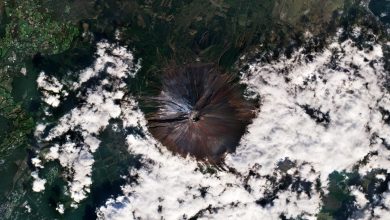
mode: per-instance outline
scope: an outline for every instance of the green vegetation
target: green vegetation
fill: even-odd
[[[154,65],[158,63],[166,64],[173,60],[179,63],[193,62],[197,59],[201,61],[218,63],[222,67],[230,69],[241,53],[247,51],[260,44],[265,44],[263,49],[273,49],[283,43],[288,44],[289,40],[304,29],[317,33],[331,20],[333,12],[343,8],[343,1],[335,0],[320,6],[319,1],[285,1],[259,1],[253,0],[239,1],[229,0],[165,1],[156,1],[134,2],[125,9],[131,11],[130,25],[125,26],[122,30],[124,39],[132,39],[136,47],[143,53],[153,56]],[[303,25],[304,21],[312,26]],[[292,3],[296,7],[290,7]]]
[[[21,106],[15,103],[10,95],[10,93],[3,88],[0,88],[0,117],[2,117],[5,122],[0,124],[1,128],[0,135],[0,158],[3,159],[11,152],[11,150],[25,143],[26,134],[30,133],[34,125],[33,121],[21,107]]]
[[[252,51],[262,51],[266,52],[297,45],[303,38],[303,31],[309,31],[314,35],[328,36],[328,25],[339,20],[335,19],[343,10],[348,12],[342,23],[346,28],[353,28],[353,23],[366,21],[357,21],[356,17],[363,18],[365,11],[356,1],[331,0],[324,3],[320,0],[186,0],[179,1],[167,0],[130,0],[126,1],[104,0],[100,1],[92,0],[0,0],[0,176],[7,176],[0,183],[0,215],[6,219],[42,219],[42,215],[61,218],[53,206],[59,202],[69,206],[69,198],[62,197],[65,183],[61,176],[61,167],[54,162],[46,165],[41,175],[48,180],[45,193],[32,193],[27,158],[30,153],[32,139],[27,137],[33,133],[35,125],[34,118],[39,118],[39,113],[28,112],[28,104],[31,100],[32,93],[36,93],[35,76],[39,70],[32,64],[33,57],[39,53],[49,61],[59,75],[78,68],[94,59],[84,54],[93,54],[82,36],[82,24],[88,24],[88,31],[97,38],[117,39],[120,43],[134,48],[136,56],[142,58],[142,70],[129,84],[129,91],[140,92],[159,76],[163,68],[171,63],[210,62],[215,63],[227,71],[233,71],[239,57]],[[119,193],[120,175],[126,173],[129,166],[137,168],[135,156],[126,154],[128,150],[115,148],[122,144],[111,140],[96,151],[91,196],[70,216],[94,215],[94,207],[101,204],[110,194]],[[349,189],[356,174],[341,172],[333,172],[329,177],[329,193],[324,196],[324,205],[317,219],[343,219],[353,207],[354,198]],[[201,172],[212,175],[219,170],[214,167],[202,164],[198,166]],[[372,191],[374,179],[368,176],[361,181],[365,190]],[[27,213],[26,201],[36,213]],[[105,131],[102,135],[107,138],[116,136]],[[98,192],[105,191],[105,195],[101,196]]]
[[[32,57],[38,53],[45,55],[61,53],[71,47],[73,41],[79,34],[79,30],[77,26],[69,22],[60,22],[49,16],[48,15],[48,9],[42,7],[40,0],[8,0],[0,2],[0,174],[3,178],[0,184],[0,216],[6,219],[11,218],[18,218],[19,215],[14,212],[16,208],[21,208],[25,211],[27,210],[23,205],[26,200],[32,200],[34,204],[35,198],[29,198],[28,193],[32,190],[27,188],[25,184],[30,180],[30,172],[27,165],[27,158],[28,150],[31,146],[29,141],[28,136],[32,134],[35,124],[33,116],[26,108],[26,102],[31,100],[15,99],[14,94],[18,93],[13,86],[13,80],[23,78],[27,72],[26,81],[36,81],[32,75],[31,64]],[[24,96],[30,97],[28,91],[36,91],[35,87],[28,89]],[[31,86],[36,84],[30,82]]]
[[[388,190],[388,185],[390,181],[390,178],[387,174],[387,170],[378,169],[374,169],[363,176],[360,175],[357,170],[352,172],[344,172],[346,171],[339,172],[335,171],[329,175],[328,193],[323,196],[323,205],[320,212],[317,217],[318,220],[325,220],[338,219],[342,220],[350,218],[355,211],[369,209],[371,205],[373,208],[381,203],[383,193]],[[370,202],[370,206],[366,207],[359,207],[356,202],[355,197],[351,191],[352,187],[359,190],[364,194],[366,199]]]
[[[310,1],[292,0],[276,0],[275,7],[273,11],[274,17],[278,18],[282,22],[291,26],[295,29],[301,31],[310,30],[315,34],[321,32],[323,27],[323,24],[331,21],[334,12],[344,7],[345,1],[333,0],[328,1],[314,0]]]
[[[78,28],[69,22],[65,23],[60,23],[49,17],[47,15],[46,9],[41,7],[39,0],[18,0],[14,1],[6,1],[5,11],[7,18],[7,24],[5,30],[5,35],[0,42],[1,47],[0,56],[3,60],[7,59],[10,61],[23,59],[28,56],[31,56],[39,52],[43,54],[54,54],[59,53],[69,48],[74,38],[79,34]]]
[[[353,211],[355,198],[351,193],[349,187],[354,177],[359,177],[360,176],[356,173],[334,172],[329,175],[329,181],[328,188],[329,192],[324,198],[324,204],[320,213],[318,217],[319,220],[336,219],[347,219]]]
[[[0,40],[0,115],[4,122],[0,124],[8,129],[0,133],[0,159],[9,153],[10,149],[17,147],[25,143],[26,137],[32,130],[34,123],[31,117],[25,111],[22,107],[21,103],[17,103],[12,96],[12,82],[14,78],[26,72],[26,62],[30,62],[31,57],[37,53],[46,54],[54,54],[62,52],[68,49],[71,45],[75,37],[79,35],[78,28],[70,23],[60,23],[46,15],[47,9],[41,7],[39,0],[16,0],[12,1],[6,1],[0,4],[0,27],[4,27],[4,32]]]

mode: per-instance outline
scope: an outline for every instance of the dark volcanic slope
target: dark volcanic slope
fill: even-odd
[[[171,151],[176,152],[184,156],[190,154],[194,156],[198,159],[206,159],[212,162],[220,162],[225,152],[233,152],[238,144],[245,131],[247,126],[255,115],[255,103],[247,100],[242,96],[242,92],[231,76],[219,73],[212,65],[206,64],[200,65],[191,65],[181,68],[174,68],[167,70],[164,76],[161,92],[157,98],[153,98],[153,103],[157,106],[156,110],[147,115],[148,126],[151,133],[156,138]]]

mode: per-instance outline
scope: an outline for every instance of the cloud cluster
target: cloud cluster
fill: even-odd
[[[321,175],[324,182],[329,174],[335,170],[349,169],[370,152],[387,150],[383,142],[390,142],[390,127],[383,119],[382,109],[389,110],[390,95],[384,87],[386,73],[383,66],[383,57],[381,45],[374,45],[371,50],[359,50],[350,39],[341,43],[335,42],[319,54],[309,55],[298,52],[290,59],[282,59],[269,64],[256,63],[251,65],[248,71],[243,74],[243,82],[249,85],[251,91],[258,93],[262,98],[261,112],[250,127],[248,134],[241,140],[241,145],[236,152],[229,157],[228,161],[238,169],[243,172],[247,167],[257,163],[262,165],[263,172],[272,172],[272,164],[281,158],[287,157],[294,160],[310,162]],[[382,168],[387,164],[390,168],[390,163],[383,161]]]
[[[113,118],[122,120],[124,128],[138,130],[137,134],[127,134],[128,153],[140,155],[143,166],[139,168],[132,168],[129,173],[135,181],[122,186],[123,195],[107,200],[105,204],[96,210],[100,219],[127,219],[131,218],[154,219],[187,219],[193,217],[200,219],[254,219],[260,217],[266,219],[277,219],[281,217],[315,219],[322,205],[322,195],[327,193],[328,175],[334,171],[350,171],[356,168],[361,175],[366,175],[374,169],[385,169],[384,173],[379,173],[374,176],[380,180],[390,166],[389,133],[390,94],[383,86],[386,79],[381,45],[373,44],[370,50],[360,48],[351,40],[340,42],[336,39],[324,51],[308,54],[298,51],[289,58],[282,58],[270,63],[259,61],[248,64],[249,68],[242,73],[242,83],[248,84],[248,91],[261,97],[261,112],[249,127],[235,153],[228,155],[224,166],[217,168],[198,162],[191,157],[184,158],[174,155],[150,135],[144,115],[134,98],[126,95],[124,79],[135,74],[138,66],[133,63],[131,54],[124,48],[103,42],[99,43],[95,65],[82,71],[78,80],[67,89],[78,94],[79,104],[65,115],[53,126],[44,122],[37,127],[35,134],[40,142],[52,144],[47,152],[42,153],[41,160],[58,160],[65,169],[64,175],[69,177],[68,190],[75,205],[87,196],[91,182],[91,172],[94,161],[93,152],[100,146],[99,134]],[[386,204],[390,198],[389,193],[384,193],[370,212],[362,212],[365,218],[375,215],[380,217],[388,215]],[[362,189],[357,187],[350,189],[360,207],[366,207],[369,199]],[[54,81],[42,74],[42,89],[50,90]],[[45,183],[35,174],[34,188],[40,191]],[[34,159],[39,170],[41,162]],[[95,79],[96,83],[88,84],[90,79]],[[60,209],[63,213],[65,208],[59,204]]]
[[[79,77],[78,81],[69,86],[68,90],[76,94],[77,98],[81,104],[76,107],[59,119],[58,123],[53,124],[44,122],[38,125],[35,133],[38,139],[42,143],[48,143],[52,145],[47,152],[43,156],[46,161],[57,160],[66,171],[65,175],[71,180],[68,183],[68,189],[70,196],[74,201],[74,206],[86,197],[91,183],[92,168],[94,161],[93,154],[97,149],[101,142],[98,137],[99,133],[108,125],[110,120],[121,116],[122,112],[120,103],[124,97],[126,86],[124,79],[130,76],[134,76],[139,67],[138,64],[133,63],[133,56],[126,48],[103,42],[97,44],[96,60],[92,67],[86,69],[79,72]],[[43,71],[37,80],[39,87],[43,93],[43,101],[52,106],[56,107],[60,105],[58,92],[65,91],[63,86],[55,77],[47,76]],[[45,182],[34,173],[35,177],[34,188],[42,190]],[[90,80],[95,81],[87,86],[86,85]],[[47,135],[43,136],[45,130]],[[46,128],[50,125],[50,130]]]
[[[390,95],[383,86],[386,72],[383,67],[383,56],[381,46],[375,44],[371,50],[360,49],[350,40],[340,42],[336,41],[319,53],[307,54],[298,51],[290,59],[282,58],[271,63],[255,62],[243,73],[242,82],[248,85],[252,94],[259,94],[262,98],[261,112],[249,128],[236,152],[227,157],[225,170],[209,172],[206,165],[200,165],[190,158],[184,159],[174,156],[152,138],[143,126],[146,137],[131,135],[127,138],[130,152],[143,155],[145,166],[141,169],[132,171],[138,182],[123,187],[124,195],[109,200],[98,211],[100,218],[117,219],[127,219],[130,215],[135,218],[156,219],[163,217],[167,219],[183,219],[193,217],[201,219],[227,219],[232,218],[255,219],[260,216],[266,219],[291,218],[300,217],[314,220],[322,205],[322,194],[327,192],[328,175],[334,171],[349,171],[358,165],[362,176],[374,168],[390,168],[389,151],[383,142],[389,141],[390,126],[384,122],[383,109],[389,110]],[[365,212],[366,219],[372,215],[385,216],[389,212],[377,205],[372,212]],[[367,203],[362,189],[356,189],[351,192],[356,195],[357,200],[363,208]],[[141,119],[140,126],[145,124],[141,111],[135,110],[131,113]],[[361,161],[374,151],[380,152],[361,165]],[[384,205],[388,198],[386,193],[380,203]],[[315,183],[320,183],[322,189],[315,189]]]

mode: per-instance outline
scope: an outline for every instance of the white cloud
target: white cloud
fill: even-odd
[[[56,209],[60,214],[64,214],[65,211],[64,206],[63,204],[59,204],[56,208]]]
[[[44,190],[45,188],[46,180],[39,178],[38,174],[39,173],[35,171],[31,173],[31,177],[32,176],[34,180],[33,181],[33,185],[32,187],[33,191],[38,192],[40,192]]]
[[[321,53],[313,54],[313,62],[304,62],[305,56],[298,51],[291,59],[283,58],[269,64],[260,62],[251,64],[248,72],[243,73],[242,82],[247,84],[252,92],[261,96],[262,100],[261,112],[248,129],[235,153],[227,156],[227,165],[235,169],[236,173],[220,171],[213,175],[201,173],[196,162],[190,158],[185,159],[173,155],[151,137],[146,130],[144,117],[136,107],[123,108],[124,115],[130,115],[124,119],[124,124],[142,127],[147,136],[143,138],[133,135],[127,137],[129,149],[132,153],[143,155],[144,167],[139,170],[131,170],[136,175],[138,184],[131,184],[123,187],[124,196],[109,200],[98,211],[99,218],[118,219],[128,219],[130,215],[147,219],[158,219],[162,216],[167,219],[180,219],[184,216],[190,217],[200,213],[200,219],[254,219],[259,218],[278,219],[282,213],[288,218],[300,216],[309,219],[315,219],[322,204],[320,194],[314,190],[314,186],[309,190],[310,195],[295,192],[290,186],[285,190],[276,191],[271,205],[260,206],[255,203],[258,199],[265,198],[285,182],[283,172],[276,171],[277,163],[287,157],[297,163],[287,173],[294,178],[313,183],[319,178],[326,192],[328,174],[336,170],[349,170],[370,152],[376,150],[380,151],[380,162],[369,162],[367,170],[373,167],[389,167],[389,151],[379,142],[373,145],[370,141],[375,133],[385,139],[389,138],[389,126],[383,123],[378,106],[389,108],[383,103],[389,103],[389,95],[382,86],[384,80],[383,57],[380,45],[375,45],[373,51],[362,51],[353,45],[352,40],[341,43],[334,43]],[[303,106],[307,106],[329,116],[329,123],[319,123],[306,112]],[[358,202],[364,205],[365,201],[359,190],[352,193],[357,196]],[[337,56],[335,69],[330,67],[332,56]],[[200,191],[203,186],[208,189],[203,198]],[[272,181],[267,179],[267,175],[276,178]],[[324,118],[317,114],[318,119]]]
[[[137,178],[137,183],[130,183],[122,187],[123,195],[108,200],[97,211],[101,219],[127,219],[134,216],[146,219],[177,219],[197,215],[205,219],[241,218],[246,219],[261,217],[275,220],[282,214],[289,218],[300,216],[309,219],[315,219],[321,205],[321,195],[311,186],[306,189],[299,181],[313,184],[318,178],[326,188],[328,174],[336,170],[348,170],[372,151],[380,152],[358,171],[364,174],[374,168],[389,167],[389,152],[382,143],[382,139],[389,141],[390,125],[384,124],[379,108],[389,109],[390,96],[382,86],[384,80],[383,57],[380,45],[374,45],[373,51],[363,51],[354,46],[352,41],[332,44],[322,52],[313,54],[313,60],[307,63],[303,54],[298,52],[290,59],[282,58],[269,64],[260,62],[252,63],[248,71],[243,73],[242,82],[248,85],[250,90],[262,98],[261,111],[248,130],[236,152],[227,156],[225,169],[212,173],[201,172],[207,165],[199,163],[192,158],[182,158],[171,153],[148,133],[144,116],[134,98],[125,95],[126,84],[122,80],[128,76],[134,76],[139,66],[132,64],[132,55],[122,47],[116,47],[105,42],[99,43],[95,65],[82,71],[79,80],[73,84],[72,88],[84,102],[62,117],[41,142],[50,142],[61,136],[67,142],[63,144],[54,144],[44,156],[45,160],[58,160],[71,178],[68,184],[70,194],[76,205],[87,196],[91,182],[92,166],[94,162],[93,153],[100,145],[99,134],[109,123],[110,118],[122,119],[124,128],[137,128],[142,130],[146,136],[130,134],[126,138],[130,153],[142,155],[142,165],[141,169],[131,168],[130,175]],[[83,84],[105,70],[108,76],[90,88],[83,88]],[[357,196],[359,204],[364,205],[365,201],[361,192],[356,189],[352,193]],[[69,136],[69,131],[77,133],[83,141],[78,143]],[[287,177],[299,185],[282,187]],[[43,124],[37,127],[36,133],[39,138],[47,126]],[[277,165],[283,160],[287,163],[283,169]],[[261,199],[268,199],[263,205],[256,204]],[[111,85],[114,89],[108,90],[102,85]],[[121,105],[116,104],[115,100],[122,100]],[[381,216],[384,210],[376,210]],[[117,55],[112,56],[107,50]],[[287,157],[292,165],[288,165]],[[106,68],[107,63],[113,64]]]
[[[79,79],[70,89],[77,93],[79,99],[83,100],[81,105],[75,107],[67,114],[60,118],[58,123],[54,127],[50,129],[47,137],[42,138],[41,136],[47,125],[41,124],[37,126],[35,134],[40,141],[50,143],[57,138],[64,138],[67,142],[63,144],[54,144],[44,156],[45,160],[59,160],[61,166],[65,168],[66,172],[64,175],[70,177],[68,184],[69,193],[74,202],[73,206],[85,199],[90,190],[92,170],[94,159],[92,154],[97,150],[101,142],[98,138],[99,133],[109,124],[109,119],[117,118],[123,113],[119,105],[114,102],[123,98],[125,87],[123,80],[129,76],[134,76],[140,66],[133,63],[133,56],[126,48],[103,42],[97,44],[96,60],[93,66],[85,69],[79,73]],[[54,107],[60,105],[60,93],[63,89],[63,86],[56,78],[47,76],[42,72],[37,81],[40,88],[44,93],[43,100]],[[90,88],[83,88],[81,85],[92,78],[104,73],[108,76]],[[69,132],[76,133],[82,137],[82,141],[78,142],[70,137]],[[109,84],[113,87],[109,90],[103,86]]]
[[[346,41],[341,44],[334,43],[322,53],[316,55],[312,62],[306,63],[304,55],[298,53],[290,59],[283,58],[270,64],[255,63],[250,66],[250,70],[243,75],[243,82],[249,85],[251,90],[259,94],[262,98],[261,112],[248,129],[248,134],[241,140],[241,145],[234,154],[228,156],[228,164],[244,171],[256,162],[262,165],[262,172],[268,173],[272,172],[275,161],[285,157],[295,160],[311,162],[316,170],[321,172],[322,180],[325,181],[329,173],[338,170],[348,169],[371,151],[385,149],[381,144],[371,145],[370,140],[375,133],[385,139],[389,138],[390,127],[384,124],[379,111],[380,103],[389,101],[389,96],[383,87],[385,70],[383,69],[382,54],[380,45],[375,45],[373,51],[361,51],[353,45],[353,41]],[[329,113],[330,123],[326,126],[318,123],[309,116],[302,107],[307,105],[324,113]],[[336,62],[334,70],[329,66],[331,62]],[[335,61],[331,61],[334,56],[338,57]],[[357,66],[356,70],[350,66]]]
[[[41,91],[43,96],[43,101],[47,103],[49,105],[53,107],[58,107],[60,103],[61,93],[62,91],[62,95],[66,96],[67,95],[66,91],[62,90],[64,86],[54,77],[50,77],[48,76],[43,72],[41,72],[37,80],[38,86],[38,87]]]

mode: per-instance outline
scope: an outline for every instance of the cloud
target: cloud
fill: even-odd
[[[58,160],[66,172],[64,175],[69,177],[68,185],[68,189],[70,196],[74,201],[73,206],[85,199],[90,190],[92,170],[94,159],[92,154],[97,150],[101,142],[98,138],[99,133],[108,125],[110,120],[114,118],[118,118],[122,113],[121,107],[116,101],[123,99],[126,88],[123,80],[130,76],[134,76],[139,67],[133,60],[133,55],[126,48],[118,46],[102,41],[97,44],[96,60],[92,67],[87,68],[79,72],[79,80],[72,85],[68,89],[76,93],[81,104],[76,107],[59,119],[58,123],[51,127],[46,137],[42,136],[47,125],[43,122],[37,126],[35,134],[41,143],[48,143],[53,145],[43,157],[47,160]],[[43,71],[37,79],[39,87],[43,92],[43,101],[56,108],[60,103],[60,97],[58,94],[65,88],[55,77],[47,76]],[[107,75],[92,86],[84,87],[84,83],[103,74]],[[42,190],[41,186],[44,180],[35,177],[34,188]],[[65,139],[65,143],[55,143],[58,138]],[[81,140],[73,139],[71,133],[81,137]],[[106,85],[110,85],[109,90]],[[35,167],[42,168],[40,165]]]
[[[127,137],[130,152],[142,155],[144,167],[139,170],[131,170],[137,179],[136,183],[123,186],[124,195],[107,201],[98,211],[99,218],[118,219],[128,219],[130,214],[135,218],[156,219],[163,217],[167,219],[176,219],[195,217],[202,219],[257,218],[278,219],[282,215],[288,218],[301,217],[314,220],[322,205],[321,193],[315,190],[314,183],[320,180],[322,189],[326,192],[328,174],[336,170],[350,170],[372,151],[379,151],[377,163],[374,158],[360,168],[362,174],[374,167],[389,168],[389,153],[380,138],[387,140],[389,136],[389,125],[384,123],[379,108],[388,108],[390,95],[383,87],[384,80],[383,55],[380,45],[374,45],[372,50],[360,50],[350,39],[339,44],[337,40],[320,53],[304,54],[299,50],[290,59],[282,58],[271,63],[255,62],[250,64],[248,71],[242,73],[242,83],[248,84],[251,94],[259,94],[262,99],[261,111],[248,130],[236,152],[227,156],[227,168],[211,174],[202,172],[198,163],[191,158],[181,158],[169,152],[148,134],[142,113],[136,107],[122,110],[133,117],[123,119],[133,121],[129,125],[139,124],[147,137],[132,135]],[[359,202],[364,203],[361,192],[354,191]]]
[[[326,193],[328,174],[336,170],[349,170],[358,165],[362,176],[373,168],[389,168],[389,151],[384,143],[389,142],[390,127],[385,122],[384,112],[390,111],[390,95],[382,85],[386,82],[382,50],[380,45],[374,44],[372,50],[360,49],[350,39],[339,43],[337,38],[324,51],[310,54],[303,54],[302,50],[298,51],[290,58],[281,58],[271,63],[256,61],[249,64],[249,69],[242,73],[241,82],[247,84],[249,92],[260,95],[262,102],[260,113],[249,127],[235,153],[227,155],[225,167],[217,169],[198,162],[190,157],[184,158],[174,155],[151,136],[146,127],[146,120],[135,99],[125,94],[126,86],[124,79],[135,75],[139,66],[133,63],[132,53],[123,48],[104,42],[98,43],[95,64],[81,71],[79,79],[70,88],[82,102],[61,118],[52,126],[44,121],[37,128],[35,134],[40,142],[53,144],[48,151],[41,154],[40,160],[58,160],[65,171],[64,176],[69,176],[68,189],[75,206],[88,196],[91,179],[92,166],[94,162],[93,153],[100,145],[99,134],[113,118],[122,120],[124,128],[140,130],[142,134],[128,134],[126,139],[130,153],[141,156],[142,168],[130,168],[129,174],[137,181],[122,186],[123,195],[108,199],[105,204],[96,210],[100,219],[125,219],[140,217],[144,219],[177,219],[195,217],[200,219],[251,218],[261,217],[269,219],[277,219],[282,215],[288,218],[300,217],[314,220],[322,204],[321,193],[313,186],[317,182],[321,182],[322,190]],[[351,189],[361,207],[367,204],[361,189]],[[42,90],[51,90],[56,80],[47,76],[42,81]],[[44,181],[35,174],[34,188],[41,191]],[[385,216],[387,212],[378,207],[374,207],[374,215]],[[88,80],[99,79],[97,83],[86,86]],[[371,155],[364,165],[361,161],[375,151],[380,153]],[[389,201],[390,196],[383,194],[383,202]],[[62,143],[56,143],[59,138],[66,141]],[[74,133],[78,138],[72,138]]]
[[[306,61],[307,55],[298,52],[290,59],[283,58],[269,64],[256,63],[251,64],[248,72],[243,73],[243,82],[249,85],[251,91],[260,94],[262,101],[261,113],[249,128],[248,133],[241,141],[241,145],[234,154],[228,156],[228,164],[242,171],[256,163],[261,164],[263,172],[272,172],[274,162],[285,157],[296,160],[310,162],[316,170],[321,172],[322,182],[326,181],[327,175],[335,170],[348,169],[370,152],[385,149],[380,140],[377,144],[372,144],[373,138],[389,140],[390,127],[383,123],[380,108],[387,108],[390,96],[383,87],[385,76],[385,71],[383,67],[383,55],[380,45],[374,45],[373,50],[369,51],[359,50],[350,39],[342,43],[333,43],[321,53],[314,55],[313,61]],[[315,116],[309,114],[302,106],[308,106],[329,116],[329,121],[326,126],[316,121]]]

